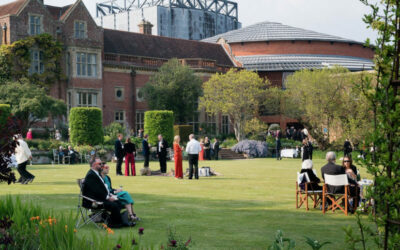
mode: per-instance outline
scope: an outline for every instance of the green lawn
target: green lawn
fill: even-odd
[[[136,212],[142,219],[138,226],[145,228],[145,234],[142,238],[146,245],[154,245],[167,241],[167,226],[174,226],[179,236],[186,239],[191,236],[194,242],[193,249],[266,249],[273,240],[275,232],[279,229],[283,230],[286,236],[296,240],[297,249],[305,249],[304,236],[308,236],[321,241],[333,241],[326,249],[344,249],[344,234],[342,227],[349,225],[355,226],[355,216],[346,217],[342,212],[323,214],[319,209],[307,211],[303,208],[295,209],[295,187],[296,173],[301,167],[301,159],[284,159],[280,162],[273,159],[256,159],[251,160],[215,161],[201,162],[200,166],[210,166],[223,176],[200,178],[200,180],[177,180],[171,177],[142,176],[132,177],[115,176],[115,164],[111,163],[110,175],[115,187],[121,185],[133,195]],[[38,202],[46,208],[63,213],[76,213],[77,201],[79,190],[75,179],[84,177],[89,168],[88,164],[83,165],[27,166],[36,177],[35,181],[28,185],[11,185],[1,184],[1,195],[20,194],[25,199],[30,199]],[[83,237],[88,237],[97,230],[93,226],[81,228],[78,233]],[[119,236],[129,234],[131,229],[116,229],[114,235],[108,236],[117,239]],[[324,160],[315,160],[314,164],[320,176],[320,167],[324,164]],[[158,169],[158,162],[150,162],[152,169]],[[137,170],[143,166],[143,162],[138,162]],[[174,162],[168,162],[169,169],[174,166]],[[184,161],[184,169],[189,166]],[[365,173],[362,168],[361,174]]]

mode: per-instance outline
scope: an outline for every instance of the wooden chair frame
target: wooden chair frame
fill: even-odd
[[[296,181],[296,206],[297,210],[299,208],[305,203],[307,212],[309,210],[308,197],[309,199],[310,197],[313,202],[313,207],[316,208],[322,201],[322,191],[320,190],[313,190],[312,186],[313,182],[311,182],[307,173],[302,173],[302,174],[298,173],[298,177],[299,175],[303,175],[306,179],[305,185],[305,189],[303,190],[301,189],[299,185],[300,185],[299,181]]]

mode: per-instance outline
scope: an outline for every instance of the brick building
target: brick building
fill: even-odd
[[[274,85],[285,88],[285,82],[287,77],[297,71],[303,69],[312,69],[340,65],[352,71],[372,70],[374,66],[373,60],[374,52],[372,48],[366,47],[361,42],[289,26],[273,22],[264,22],[252,25],[241,29],[232,31],[202,40],[211,43],[223,45],[235,61],[244,68],[250,70],[257,71],[259,75],[267,79]],[[296,120],[264,110],[261,119],[267,123],[278,123],[284,129],[289,125],[301,126]]]
[[[148,109],[146,104],[138,94],[139,90],[159,68],[164,63],[172,58],[178,58],[182,63],[194,69],[197,75],[206,81],[213,74],[217,72],[225,72],[235,65],[222,45],[216,44],[163,37],[151,35],[151,23],[145,22],[141,23],[141,32],[150,34],[145,34],[103,29],[96,24],[82,1],[78,0],[74,4],[63,7],[58,7],[46,5],[41,0],[18,0],[0,7],[0,24],[2,28],[0,35],[1,44],[9,44],[29,36],[44,33],[48,33],[60,40],[64,45],[64,57],[62,61],[63,72],[66,76],[66,80],[54,84],[51,90],[51,95],[65,101],[69,109],[73,107],[100,107],[103,111],[103,124],[107,125],[115,121],[123,123],[129,127],[136,130],[143,127],[144,119],[144,111]],[[212,128],[215,133],[227,133],[231,130],[226,116],[210,117],[203,113],[194,114],[192,123],[196,132],[202,122]],[[32,48],[31,52],[32,60],[32,71],[39,73],[43,68],[43,64],[40,60],[40,52]]]

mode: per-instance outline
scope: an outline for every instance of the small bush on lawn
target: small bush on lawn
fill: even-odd
[[[162,134],[164,139],[165,139],[171,147],[174,135],[173,124],[174,126],[174,115],[172,111],[162,111],[156,110],[154,111],[149,111],[145,112],[145,119],[144,128],[145,134],[149,134],[149,143],[153,145],[157,144],[159,134]]]
[[[193,126],[191,125],[175,125],[174,128],[174,135],[179,135],[182,143],[188,142],[189,138],[188,139],[189,135],[193,133]]]
[[[74,144],[79,145],[97,145],[102,143],[104,138],[103,132],[102,121],[102,113],[101,109],[97,108],[90,108],[76,107],[71,109],[70,113],[69,126],[71,130],[70,134],[71,140]]]

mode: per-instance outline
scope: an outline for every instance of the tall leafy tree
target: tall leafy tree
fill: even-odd
[[[203,84],[203,88],[204,96],[200,98],[199,108],[205,108],[205,111],[214,115],[219,113],[228,114],[231,122],[234,126],[235,136],[238,141],[245,139],[246,133],[246,124],[258,115],[258,111],[260,106],[264,101],[268,93],[268,82],[259,77],[257,73],[245,70],[239,71],[235,69],[232,69],[225,74],[215,74],[208,81]]]
[[[169,110],[173,111],[175,118],[175,122],[182,124],[186,123],[193,117],[193,113],[197,110],[196,104],[201,93],[201,88],[202,80],[196,76],[193,70],[188,67],[181,64],[178,59],[171,59],[161,67],[157,73],[151,77],[142,90],[145,99],[148,104],[150,109],[155,110]]]
[[[21,79],[20,82],[7,82],[4,84],[0,84],[0,103],[9,104],[11,107],[11,111],[21,122],[21,129],[24,133],[30,127],[41,120],[50,116],[55,117],[61,116],[66,114],[66,104],[62,101],[51,97],[47,95],[46,90],[42,87],[29,83],[29,80],[25,79]]]

